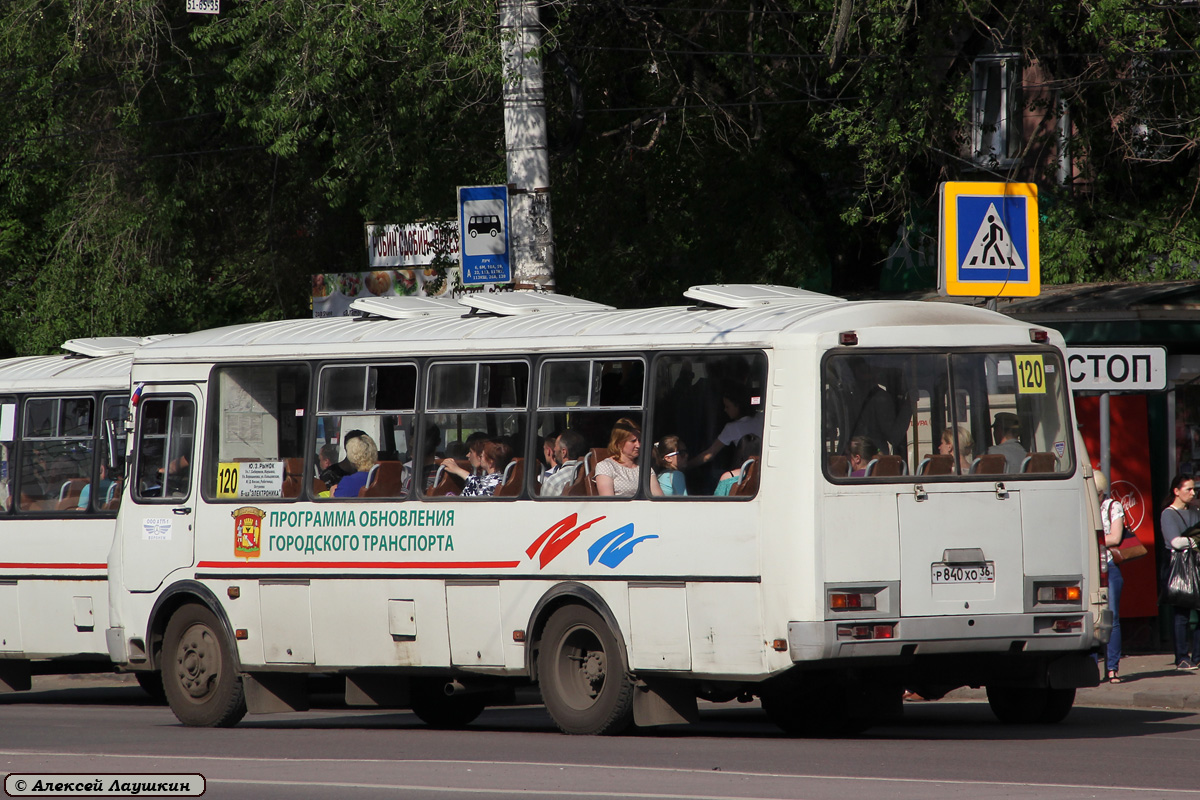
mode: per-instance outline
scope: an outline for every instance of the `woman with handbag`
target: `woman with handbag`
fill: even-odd
[[[1119,614],[1120,598],[1123,586],[1123,577],[1119,566],[1114,557],[1114,550],[1118,549],[1125,534],[1124,511],[1122,504],[1109,495],[1109,483],[1103,472],[1096,470],[1094,476],[1100,499],[1104,543],[1107,549],[1108,602],[1112,617],[1112,628],[1107,646],[1105,680],[1111,683],[1118,683],[1122,682],[1118,674],[1122,647],[1121,630]]]
[[[1174,478],[1171,484],[1171,501],[1162,512],[1160,520],[1164,543],[1170,551],[1183,550],[1196,546],[1194,540],[1183,533],[1200,522],[1200,514],[1192,506],[1196,496],[1195,483],[1192,477],[1180,475]],[[1191,609],[1175,605],[1173,609],[1174,618],[1175,664],[1178,669],[1195,670],[1200,666],[1200,628],[1192,632],[1190,638],[1188,632]]]

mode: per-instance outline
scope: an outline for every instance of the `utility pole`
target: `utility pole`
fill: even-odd
[[[504,114],[509,192],[511,248],[514,280],[517,289],[554,290],[554,252],[550,206],[550,186],[543,74],[541,61],[533,54],[540,44],[537,0],[500,0],[502,50],[504,66]]]

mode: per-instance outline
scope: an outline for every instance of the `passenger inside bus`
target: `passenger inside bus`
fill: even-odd
[[[355,472],[340,479],[333,493],[333,497],[358,497],[359,491],[366,486],[371,468],[378,462],[378,448],[373,439],[365,433],[357,432],[359,435],[348,438],[345,445],[348,461],[354,466]]]
[[[850,469],[850,477],[865,477],[870,463],[879,453],[879,449],[869,437],[863,436],[855,436],[850,441],[847,452]]]
[[[752,434],[747,434],[739,442],[735,452],[735,462],[738,466],[722,474],[714,492],[714,496],[730,496],[733,492],[733,488],[741,482],[744,473],[749,469],[752,462],[761,455],[761,438]]]
[[[540,495],[544,497],[553,496],[562,496],[574,482],[589,450],[585,437],[577,431],[568,429],[557,437],[555,449],[555,459],[559,466],[554,472],[543,480]]]
[[[639,465],[641,428],[629,418],[620,418],[613,427],[608,446],[609,457],[600,462],[596,468],[596,479],[597,493],[601,496],[631,497],[636,495],[639,481]],[[651,494],[661,497],[662,491],[656,477],[650,482]]]
[[[674,434],[662,437],[653,447],[654,463],[657,473],[657,480],[665,496],[687,496],[686,479],[682,471],[687,465],[687,451],[682,439]]]
[[[1020,430],[1020,420],[1016,414],[1009,412],[1000,412],[995,415],[993,426],[993,435],[995,444],[989,448],[988,453],[1003,455],[1006,463],[1005,472],[1012,473],[1019,473],[1023,462],[1027,454],[1027,449],[1019,442]]]
[[[503,480],[505,469],[513,459],[513,448],[506,442],[498,440],[487,440],[482,442],[477,459],[479,468],[474,471],[465,470],[452,458],[446,458],[441,464],[446,471],[465,479],[461,495],[465,497],[493,496]],[[472,466],[475,467],[476,459],[471,459]],[[469,457],[476,452],[473,448],[469,453]]]
[[[722,387],[722,402],[725,414],[729,419],[713,443],[692,461],[697,465],[702,465],[710,462],[727,447],[735,444],[745,435],[752,434],[762,438],[764,427],[762,416],[756,412],[749,390],[744,386],[728,380]]]
[[[974,440],[968,428],[964,425],[958,425],[957,430],[957,443],[959,458],[959,471],[963,474],[967,474],[970,470],[973,459]],[[944,429],[938,451],[942,455],[953,455],[955,451],[956,428],[952,426]]]

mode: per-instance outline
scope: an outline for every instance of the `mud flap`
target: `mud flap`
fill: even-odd
[[[683,682],[654,682],[653,686],[641,680],[635,688],[633,707],[635,726],[642,727],[698,722],[698,709],[695,690]]]
[[[309,698],[306,683],[306,675],[297,673],[258,673],[242,675],[247,709],[251,714],[277,713],[293,711],[307,711],[309,707]]]

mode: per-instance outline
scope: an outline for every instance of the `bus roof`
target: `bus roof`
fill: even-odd
[[[864,346],[873,338],[882,346],[901,343],[882,333],[900,328],[936,329],[944,345],[946,325],[990,326],[987,342],[1029,343],[1028,326],[997,313],[959,304],[906,301],[850,301],[803,291],[790,298],[778,292],[764,292],[761,303],[754,304],[754,291],[696,292],[710,287],[692,287],[689,297],[729,295],[731,307],[708,304],[624,310],[557,310],[552,304],[531,314],[528,299],[510,313],[480,313],[464,306],[460,315],[443,308],[434,313],[405,313],[403,307],[390,317],[377,316],[289,320],[238,325],[177,336],[141,347],[135,355],[136,362],[224,360],[234,353],[240,358],[320,356],[351,353],[376,354],[390,345],[402,352],[419,342],[421,354],[450,353],[501,345],[517,352],[686,345],[772,346],[784,336],[810,336],[856,329]],[[882,332],[878,337],[863,336],[872,330]],[[955,337],[954,344],[970,344]]]
[[[0,394],[13,392],[58,391],[129,390],[132,355],[127,353],[119,355],[99,357],[85,357],[74,355],[24,357],[0,360]]]

